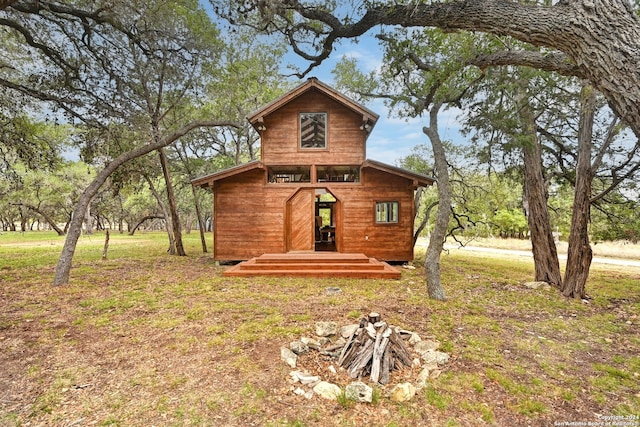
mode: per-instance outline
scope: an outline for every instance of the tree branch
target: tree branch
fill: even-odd
[[[518,51],[508,50],[485,55],[479,55],[467,61],[468,65],[475,65],[484,71],[487,67],[507,65],[527,66],[546,71],[552,71],[567,76],[575,76],[583,78],[585,74],[584,70],[569,61],[571,60],[564,53],[558,52],[545,53],[530,51]]]
[[[314,62],[301,74],[305,75],[327,58],[333,50],[334,44],[339,38],[354,38],[362,35],[377,25],[399,25],[405,27],[438,27],[445,31],[463,30],[489,32],[498,35],[511,36],[531,44],[558,48],[559,35],[569,33],[571,25],[567,21],[575,11],[567,4],[562,2],[553,6],[542,6],[530,5],[504,0],[478,0],[456,1],[445,3],[426,3],[410,2],[405,5],[395,3],[380,3],[367,9],[363,16],[356,22],[339,19],[328,10],[318,7],[309,7],[298,0],[287,0],[278,3],[274,11],[281,17],[286,18],[293,10],[305,19],[320,22],[331,30],[327,32],[315,29],[316,36],[324,36],[321,50],[315,53],[305,53],[303,57]],[[295,35],[302,27],[298,25],[289,27],[285,32],[291,41],[295,42]],[[314,31],[307,24],[304,31]],[[293,50],[298,51],[296,42]]]
[[[51,59],[57,66],[66,71],[71,71],[77,76],[77,70],[72,66],[61,56],[59,52],[44,44],[37,42],[29,31],[29,30],[19,24],[15,21],[4,18],[0,18],[0,26],[8,27],[13,29],[22,35],[28,45],[42,52],[47,57]]]
[[[92,124],[96,126],[105,127],[98,122],[87,118],[78,112],[69,106],[78,104],[77,100],[69,98],[59,97],[45,92],[39,91],[24,85],[17,84],[0,77],[0,85],[42,101],[53,103],[62,109],[67,113],[83,122]]]

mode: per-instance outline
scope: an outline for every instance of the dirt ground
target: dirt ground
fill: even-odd
[[[72,426],[107,425],[136,426],[193,425],[204,426],[484,426],[550,426],[573,422],[597,423],[611,416],[624,417],[629,426],[639,426],[640,385],[640,272],[594,278],[592,301],[585,302],[561,299],[554,290],[529,290],[520,285],[527,277],[527,266],[516,266],[495,276],[487,259],[459,257],[443,260],[449,301],[437,303],[426,298],[422,267],[404,269],[401,281],[294,279],[283,278],[227,279],[220,276],[222,269],[205,256],[182,258],[163,256],[152,258],[77,262],[70,285],[56,289],[47,284],[53,274],[52,266],[1,266],[0,318],[0,424],[10,426]],[[288,368],[280,359],[280,347],[301,336],[311,336],[316,320],[335,321],[343,325],[353,323],[370,311],[377,311],[393,324],[439,340],[451,359],[438,376],[410,402],[394,403],[385,396],[393,385],[416,377],[418,368],[393,373],[390,386],[376,386],[376,401],[370,404],[309,398],[293,394]],[[351,381],[342,370],[333,375],[328,368],[336,362],[315,353],[300,358],[298,367],[343,387]],[[617,280],[636,284],[622,296],[602,290]],[[336,295],[327,294],[327,287],[337,287],[343,291]]]

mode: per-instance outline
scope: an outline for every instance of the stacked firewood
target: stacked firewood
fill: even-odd
[[[381,321],[379,313],[370,313],[367,319],[363,318],[360,323],[359,328],[355,329],[348,339],[339,356],[338,364],[345,369],[351,378],[359,378],[369,375],[372,382],[377,382],[381,384],[388,384],[390,380],[390,372],[403,366],[411,366],[412,362],[410,354],[398,332],[397,328]]]

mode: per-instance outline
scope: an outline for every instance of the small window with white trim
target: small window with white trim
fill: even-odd
[[[399,209],[399,205],[397,201],[392,201],[390,202],[376,202],[376,223],[381,224],[394,223],[398,223]]]

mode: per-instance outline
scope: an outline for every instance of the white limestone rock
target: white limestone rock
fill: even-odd
[[[440,346],[440,342],[433,340],[425,340],[415,343],[414,347],[414,351],[419,354],[423,354],[425,352],[429,350],[437,350]]]
[[[423,389],[426,385],[427,380],[431,375],[431,373],[436,371],[438,367],[437,363],[430,363],[423,367],[423,368],[416,378],[416,387],[418,390]]]
[[[331,400],[336,400],[341,395],[342,391],[339,386],[325,381],[320,381],[313,389],[314,393],[326,399]]]
[[[317,340],[312,338],[306,337],[301,337],[300,341],[311,349],[318,350],[320,349],[322,344]]]
[[[359,324],[352,324],[348,325],[342,326],[340,332],[342,337],[346,339],[350,338],[353,333],[359,328]]]
[[[296,368],[297,364],[297,356],[292,350],[288,348],[283,346],[280,350],[281,350],[281,360],[283,360],[286,364],[292,368]]]
[[[399,383],[390,391],[389,396],[390,400],[397,402],[404,402],[410,400],[415,396],[416,392],[416,388],[413,384],[409,383]]]
[[[310,349],[310,347],[301,340],[297,340],[290,343],[290,349],[297,355],[308,353]]]
[[[549,283],[542,281],[532,281],[530,282],[526,282],[522,285],[527,288],[536,290],[538,289],[547,290],[551,289],[551,285]]]
[[[362,402],[371,403],[373,398],[373,390],[371,387],[360,381],[356,381],[346,386],[345,391],[345,398],[358,402]]]
[[[299,371],[291,371],[290,374],[291,377],[294,382],[299,382],[305,385],[308,385],[315,384],[321,380],[318,376],[311,375],[307,373]]]
[[[449,360],[450,356],[446,353],[434,350],[427,350],[420,355],[425,364],[436,363],[439,365],[445,365]]]
[[[318,321],[315,325],[315,332],[317,336],[322,337],[327,337],[335,335],[339,332],[337,323],[332,321]]]

